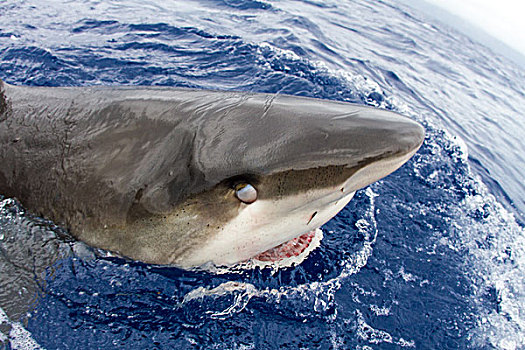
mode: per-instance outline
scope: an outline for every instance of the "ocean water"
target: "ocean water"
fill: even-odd
[[[277,349],[465,349],[525,349],[525,142],[525,71],[463,35],[391,0],[373,1],[262,1],[212,0],[189,1],[129,0],[95,1],[7,0],[0,2],[0,78],[12,84],[58,86],[103,85],[160,85],[291,94],[365,104],[400,112],[424,124],[427,135],[421,150],[399,171],[357,193],[348,206],[322,228],[324,237],[319,247],[298,266],[280,269],[235,267],[211,272],[187,271],[132,262],[98,252],[70,239],[63,229],[26,211],[14,198],[0,199],[0,348],[5,349]]]

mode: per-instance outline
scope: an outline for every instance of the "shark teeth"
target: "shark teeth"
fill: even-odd
[[[252,258],[252,261],[266,265],[276,264],[282,267],[298,264],[304,260],[309,254],[313,250],[318,247],[322,238],[322,232],[319,228],[315,230],[311,231],[304,234],[268,250]]]

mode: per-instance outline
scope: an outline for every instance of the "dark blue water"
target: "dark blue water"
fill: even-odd
[[[358,192],[348,206],[323,228],[323,243],[299,266],[277,270],[232,268],[211,272],[193,272],[126,261],[95,253],[82,244],[69,240],[61,229],[28,213],[13,199],[0,200],[0,315],[0,348],[209,349],[328,349],[439,349],[525,349],[525,184],[525,122],[525,73],[511,62],[454,31],[390,1],[314,1],[280,2],[222,0],[180,1],[169,4],[159,1],[5,1],[0,3],[0,78],[12,84],[56,86],[103,85],[162,85],[293,94],[360,103],[398,111],[424,124],[428,133],[423,147],[405,166],[387,178]]]

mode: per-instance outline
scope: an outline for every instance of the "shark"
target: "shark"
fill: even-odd
[[[16,86],[0,81],[0,194],[18,199],[26,209],[67,229],[73,237],[90,245],[145,263],[174,265],[183,268],[193,268],[209,264],[228,266],[251,259],[270,260],[301,253],[311,242],[313,233],[345,207],[356,191],[394,172],[414,155],[424,140],[425,132],[420,124],[395,112],[351,103],[279,94],[202,90],[171,87],[109,86],[74,87],[42,87]]]

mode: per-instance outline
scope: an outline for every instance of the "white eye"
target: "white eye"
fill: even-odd
[[[251,204],[257,200],[257,190],[250,184],[244,183],[242,183],[235,186],[235,194],[238,199],[243,202],[247,204]]]

